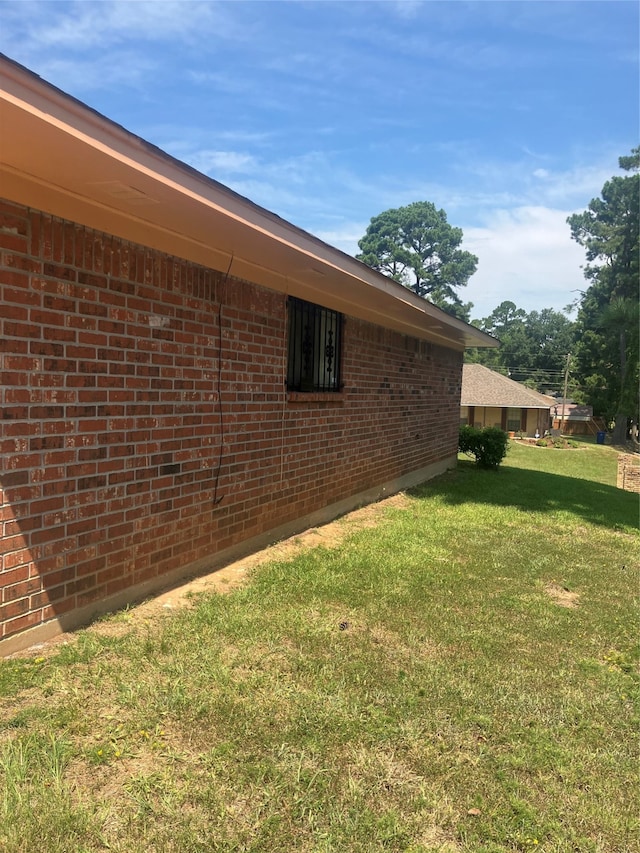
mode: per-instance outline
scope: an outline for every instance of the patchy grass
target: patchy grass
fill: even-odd
[[[46,849],[47,853],[270,851],[395,851],[457,853],[542,850],[548,853],[631,853],[638,850],[637,736],[638,628],[637,497],[614,489],[616,455],[607,448],[586,446],[567,452],[515,445],[502,468],[493,473],[462,460],[457,471],[415,489],[401,508],[388,511],[378,527],[352,532],[333,548],[313,548],[255,569],[248,583],[225,594],[199,595],[190,607],[143,622],[132,615],[112,617],[119,631],[82,630],[72,643],[38,657],[2,661],[0,669],[0,849],[9,853]]]

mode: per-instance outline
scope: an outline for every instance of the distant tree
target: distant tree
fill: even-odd
[[[505,300],[488,316],[479,320],[475,319],[471,321],[473,325],[499,339],[501,343],[500,349],[478,348],[470,349],[465,351],[465,361],[472,363],[480,363],[500,373],[507,374],[509,365],[505,357],[507,351],[506,347],[510,345],[511,339],[523,333],[523,325],[526,318],[526,312],[518,307],[511,301]]]
[[[499,337],[510,330],[515,326],[521,326],[526,319],[526,312],[522,309],[518,308],[512,301],[507,300],[500,303],[488,317],[481,321],[483,325],[484,330],[493,335]]]
[[[640,147],[632,150],[631,155],[618,158],[621,169],[634,174],[614,177],[605,183],[600,198],[592,199],[585,212],[568,217],[572,238],[585,248],[587,261],[583,271],[590,285],[580,300],[577,322],[579,343],[576,347],[577,367],[596,413],[615,420],[614,443],[625,442],[628,416],[638,418],[638,387],[639,287],[640,177]]]
[[[500,340],[501,346],[497,349],[483,349],[469,350],[465,357],[467,361],[481,363],[539,391],[559,390],[567,354],[572,349],[574,337],[574,324],[561,312],[548,308],[527,313],[510,301],[504,301],[487,317],[472,323]]]
[[[448,300],[445,298],[429,297],[429,301],[449,314],[468,323],[470,322],[470,314],[473,307],[473,302],[463,302],[458,299],[452,300]]]
[[[444,210],[439,210],[430,202],[416,202],[404,207],[388,210],[372,218],[365,234],[358,243],[361,253],[356,256],[358,260],[383,273],[455,316],[468,319],[471,303],[463,303],[455,290],[467,285],[469,279],[476,270],[478,261],[476,256],[459,248],[463,237],[462,230],[449,224]]]
[[[526,373],[535,379],[539,392],[549,388],[559,391],[561,378],[566,365],[566,357],[572,350],[575,337],[575,324],[563,313],[550,308],[546,308],[539,311],[532,311],[527,315],[525,327],[528,341],[528,352],[529,364]],[[520,380],[518,373],[518,366],[516,361],[516,374],[513,378]]]

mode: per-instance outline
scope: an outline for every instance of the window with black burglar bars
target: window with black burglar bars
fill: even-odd
[[[332,392],[340,390],[340,361],[342,330],[342,315],[338,312],[290,296],[288,301],[289,327],[287,387],[290,391],[313,392]]]

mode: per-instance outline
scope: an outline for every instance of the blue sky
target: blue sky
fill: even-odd
[[[505,298],[528,311],[566,306],[586,286],[581,271],[585,252],[570,239],[566,218],[599,194],[605,180],[618,172],[617,159],[639,143],[639,3],[624,0],[435,2],[349,0],[310,2],[209,2],[157,0],[150,2],[41,2],[0,0],[0,50],[133,132],[313,234],[354,255],[371,217],[387,209],[427,199],[445,210],[451,223],[464,229],[464,246],[479,256],[479,269],[460,296],[474,303],[472,318],[486,317]]]

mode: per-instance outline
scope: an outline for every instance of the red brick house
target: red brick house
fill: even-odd
[[[492,346],[497,342],[346,255],[184,165],[4,57],[0,61],[0,294],[1,448],[0,653],[9,653],[196,573],[359,505],[433,476],[455,464],[464,346]]]

